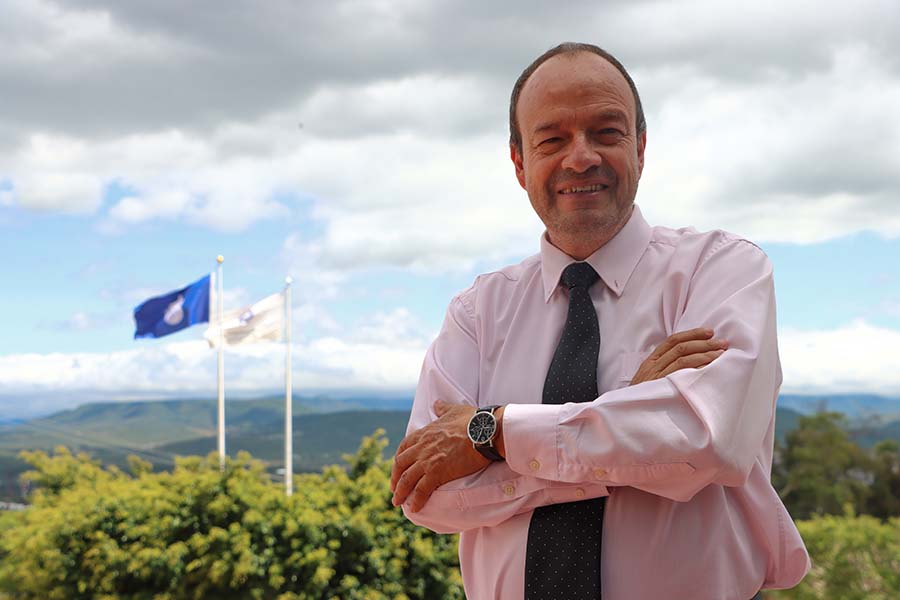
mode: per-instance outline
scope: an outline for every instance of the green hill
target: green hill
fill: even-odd
[[[28,467],[16,455],[23,449],[49,450],[58,445],[64,445],[75,451],[84,451],[107,464],[126,465],[126,456],[133,454],[150,461],[156,469],[171,469],[176,455],[204,455],[217,450],[216,400],[177,400],[87,404],[74,409],[26,422],[0,424],[0,500],[20,501],[22,494],[17,478]],[[361,438],[379,428],[385,429],[391,445],[385,451],[391,455],[404,435],[411,399],[350,398],[336,399],[323,397],[294,399],[294,472],[317,471],[324,465],[340,463],[342,454],[355,451]],[[264,398],[255,400],[231,400],[226,405],[226,449],[230,456],[244,449],[267,463],[273,473],[283,466],[283,398]],[[855,422],[850,434],[856,442],[866,447],[886,438],[900,439],[900,421],[885,420],[870,419],[858,427]],[[787,432],[795,428],[801,413],[779,405],[776,420],[776,438],[782,443]],[[397,409],[372,411],[372,407]]]
[[[0,450],[30,448],[50,448],[58,444],[72,445],[121,446],[137,449],[151,449],[161,445],[217,435],[217,404],[215,399],[187,399],[154,401],[91,403],[23,423],[0,425]],[[283,427],[284,401],[282,396],[248,400],[230,400],[226,402],[226,421],[228,434],[255,433]],[[318,397],[294,397],[292,411],[296,415],[363,409],[379,409],[408,410],[412,399],[342,398]]]
[[[156,470],[172,468],[176,455],[204,455],[217,450],[216,405],[214,401],[180,401],[89,404],[33,421],[0,426],[0,500],[20,501],[23,493],[17,477],[29,467],[17,457],[20,450],[49,450],[60,444],[78,452],[86,452],[105,463],[125,467],[127,455],[133,454],[151,462]],[[356,450],[361,438],[380,428],[385,429],[391,445],[385,451],[392,453],[404,435],[408,417],[408,410],[347,410],[339,412],[316,413],[295,399],[293,426],[294,471],[319,471],[323,465],[342,463],[342,454]],[[226,405],[226,452],[233,457],[241,449],[268,463],[273,473],[284,464],[284,400],[279,397],[258,400],[232,401]],[[330,407],[353,406],[355,402],[335,402]]]
[[[325,414],[310,414],[293,419],[293,446],[295,471],[319,471],[324,465],[342,463],[342,454],[354,451],[363,436],[371,435],[376,428],[384,428],[390,445],[385,450],[386,455],[392,455],[405,432],[409,414],[405,411],[345,411]],[[283,422],[278,422],[276,426],[253,433],[248,432],[232,434],[227,437],[226,448],[229,455],[244,450],[275,467],[283,466],[284,441]],[[203,455],[216,450],[217,436],[207,436],[158,446],[155,451],[171,455]]]

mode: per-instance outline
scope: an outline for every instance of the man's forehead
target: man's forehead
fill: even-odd
[[[554,56],[538,67],[526,82],[519,99],[519,113],[533,113],[558,105],[601,97],[605,97],[614,104],[618,104],[633,118],[635,109],[633,96],[628,83],[616,67],[599,55],[587,52],[579,52]]]

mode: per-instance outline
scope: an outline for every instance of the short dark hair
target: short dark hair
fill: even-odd
[[[581,52],[593,53],[603,58],[614,66],[625,78],[633,94],[636,110],[636,131],[638,135],[646,131],[646,122],[640,98],[636,86],[625,68],[618,59],[605,50],[597,46],[585,43],[565,42],[548,50],[532,62],[521,74],[515,83],[512,91],[509,110],[510,144],[515,146],[521,153],[522,149],[522,139],[517,120],[517,105],[522,89],[529,78],[538,67],[552,57],[563,54],[573,54]]]

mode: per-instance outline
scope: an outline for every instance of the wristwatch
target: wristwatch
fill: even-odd
[[[493,441],[496,435],[498,427],[494,412],[500,405],[492,405],[478,408],[470,419],[467,427],[468,437],[472,442],[474,448],[487,458],[493,461],[503,461],[504,459],[497,451],[493,445]]]

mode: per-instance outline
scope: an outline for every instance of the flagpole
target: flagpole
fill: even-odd
[[[224,394],[224,336],[222,324],[223,316],[223,295],[222,264],[225,258],[221,255],[217,255],[217,282],[218,286],[217,301],[218,345],[217,377],[218,399],[218,447],[220,470],[224,472],[225,464],[225,427]]]
[[[293,462],[292,439],[292,369],[291,346],[291,289],[292,279],[289,275],[285,280],[285,299],[284,297],[286,315],[285,324],[285,487],[287,496],[291,496],[293,492]]]

